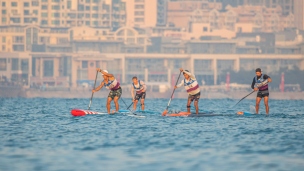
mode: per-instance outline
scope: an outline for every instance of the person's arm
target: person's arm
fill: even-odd
[[[183,72],[190,76],[191,79],[196,79],[195,76],[196,75],[194,75],[189,72],[183,70],[182,72]]]
[[[196,80],[196,78],[194,74],[191,74],[190,77],[192,80]]]
[[[258,91],[259,90],[258,87],[255,86],[255,78],[254,76],[251,86],[251,88],[255,90],[253,91]]]
[[[255,79],[254,77],[251,85],[251,88],[254,89],[255,83]]]
[[[272,80],[270,76],[267,80],[268,80],[268,83],[272,82]]]
[[[134,88],[132,84],[131,86],[131,91],[132,101],[134,101]]]
[[[267,79],[267,83],[273,82],[272,81],[271,77],[265,74],[264,77],[264,79]]]
[[[262,81],[264,82],[258,84],[257,87],[261,87],[265,85],[266,85],[272,81],[270,77],[269,76],[265,74],[263,77],[263,79],[266,81]]]
[[[102,74],[111,78],[112,76],[114,79],[114,75],[103,71],[102,69],[98,68],[97,67],[97,71],[102,73]]]
[[[181,83],[175,86],[175,89],[180,87],[184,84],[184,80],[182,80]]]
[[[181,68],[180,67],[180,71],[185,73],[190,76],[190,77],[192,80],[196,80],[195,75],[190,73],[191,72],[188,72],[184,70]]]
[[[147,87],[145,83],[146,82],[140,81],[140,83],[142,86],[141,92],[146,92]]]
[[[102,81],[100,85],[94,89],[93,88],[92,92],[96,92],[100,90],[104,85],[104,81]]]

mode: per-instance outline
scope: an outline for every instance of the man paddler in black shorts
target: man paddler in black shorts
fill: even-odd
[[[138,79],[135,75],[132,79],[132,83],[133,82],[131,86],[131,93],[134,105],[133,103],[133,109],[135,112],[137,104],[140,98],[141,105],[141,109],[143,110],[145,109],[145,105],[144,103],[146,95],[146,90],[147,88],[145,84],[142,80],[138,80]],[[134,97],[134,90],[136,91],[136,95]]]
[[[269,107],[268,102],[269,96],[268,83],[272,82],[271,78],[267,75],[266,74],[262,74],[262,70],[259,68],[255,69],[256,75],[253,79],[251,87],[254,91],[258,91],[256,99],[256,112],[258,115],[259,109],[259,105],[262,98],[264,98],[264,102],[266,111],[266,114],[269,114]]]
[[[108,89],[110,90],[107,100],[107,104],[106,105],[108,114],[110,114],[111,105],[110,107],[110,105],[112,100],[114,100],[115,107],[116,109],[117,110],[112,113],[115,113],[119,111],[119,105],[118,101],[122,94],[122,90],[120,86],[120,84],[116,79],[113,74],[108,73],[108,71],[106,70],[102,70],[99,68],[97,68],[97,71],[102,73],[104,79],[99,86],[95,88],[92,92],[96,92],[100,90],[103,86]]]

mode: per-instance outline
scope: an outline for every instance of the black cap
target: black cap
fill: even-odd
[[[263,71],[259,68],[258,68],[254,71],[257,72],[261,72]]]

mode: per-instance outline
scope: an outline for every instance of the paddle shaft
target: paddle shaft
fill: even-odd
[[[132,106],[133,102],[132,102],[127,109],[128,111],[131,106]],[[142,106],[142,104],[140,105],[141,106]],[[139,106],[139,105],[138,105],[138,106]]]
[[[96,75],[93,89],[95,89],[97,77],[98,75],[98,71],[96,71]],[[94,92],[93,91],[91,97],[90,102],[88,108],[89,111],[90,109],[90,107],[91,105]]]
[[[127,109],[128,111],[131,106],[132,106],[133,102],[127,107]]]
[[[173,95],[175,91],[175,87],[174,87],[173,91],[167,106],[166,109],[167,110],[168,110],[170,103],[172,99]],[[182,72],[180,72],[180,73],[177,80],[175,85],[176,86],[178,82]]]
[[[128,111],[131,106],[132,106],[133,102],[132,102],[127,109]]]
[[[129,110],[132,114],[137,115],[139,114],[137,114],[132,112],[129,108],[133,103],[132,101],[132,104],[126,109]],[[127,105],[123,99],[121,97],[120,99],[122,100],[126,107],[127,107]]]
[[[239,103],[244,99],[256,91],[253,91],[241,99],[238,103],[233,106],[235,106]]]

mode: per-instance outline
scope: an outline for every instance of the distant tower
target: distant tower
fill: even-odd
[[[157,0],[157,17],[156,26],[165,26],[167,23],[167,0]]]

